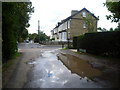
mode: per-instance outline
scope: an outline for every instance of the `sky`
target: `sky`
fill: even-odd
[[[107,20],[106,17],[106,15],[110,15],[111,14],[103,4],[103,3],[107,1],[105,0],[29,0],[31,1],[34,8],[34,13],[32,13],[31,18],[29,22],[30,23],[30,27],[28,29],[29,33],[37,33],[38,27],[38,20],[40,20],[40,30],[47,34],[49,37],[51,34],[51,32],[50,31],[55,27],[57,23],[66,18],[70,16],[71,14],[71,10],[82,10],[80,9],[85,8],[88,9],[91,13],[95,13],[93,14],[98,17],[99,16],[98,26],[97,27],[105,28],[109,30],[112,27],[113,28],[117,27],[118,24],[116,23],[111,23],[111,20]]]

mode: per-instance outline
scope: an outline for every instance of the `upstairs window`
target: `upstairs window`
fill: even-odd
[[[86,22],[83,22],[83,28],[86,28]]]
[[[82,12],[82,16],[85,17],[86,17],[86,12]]]
[[[69,20],[68,23],[68,28],[70,28],[70,21],[72,20]]]

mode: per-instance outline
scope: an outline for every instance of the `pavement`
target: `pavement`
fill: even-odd
[[[119,80],[120,82],[119,74],[120,76],[118,64],[114,64],[110,62],[104,58],[99,58],[89,54],[81,53],[76,53],[76,50],[61,50],[61,46],[59,45],[42,45],[35,43],[22,43],[20,44],[19,45],[19,51],[21,54],[21,56],[16,59],[14,64],[4,73],[3,79],[4,83],[3,84],[4,88],[103,88],[107,87],[108,88],[115,87],[119,87]]]

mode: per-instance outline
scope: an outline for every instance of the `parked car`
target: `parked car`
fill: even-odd
[[[29,40],[24,41],[27,43],[29,43]]]

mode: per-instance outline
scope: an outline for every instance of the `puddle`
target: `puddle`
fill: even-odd
[[[89,77],[96,76],[101,74],[101,72],[100,72],[95,69],[90,69],[92,68],[88,63],[83,60],[79,60],[79,58],[70,55],[64,54],[59,54],[58,53],[52,54],[55,52],[50,51],[46,51],[42,53],[42,57],[40,57],[34,61],[33,62],[29,62],[29,64],[33,64],[37,62],[34,66],[32,73],[31,72],[29,79],[30,77],[31,81],[27,83],[25,87],[38,88],[38,87],[43,88],[89,88],[89,87],[93,88],[97,87],[97,88],[102,86],[97,83],[92,81]],[[58,57],[57,59],[56,55],[58,54]],[[59,57],[60,60],[58,60]],[[86,66],[87,68],[87,69],[85,68]],[[94,76],[93,74],[94,72]]]
[[[30,61],[30,62],[25,63],[27,64],[36,64],[38,62],[34,61]]]
[[[75,73],[79,75],[79,76],[83,78],[86,77],[90,78],[98,76],[101,76],[102,75],[102,71],[101,73],[98,69],[93,68],[87,61],[79,59],[78,57],[67,54],[63,54],[63,53],[57,55],[59,61],[60,59],[66,67],[70,70],[71,70],[71,73]]]

